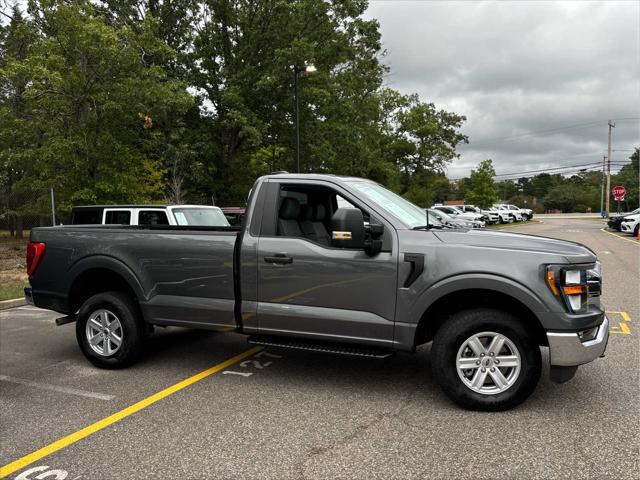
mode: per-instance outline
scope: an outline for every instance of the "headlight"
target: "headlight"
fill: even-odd
[[[554,296],[561,300],[571,313],[585,313],[588,308],[590,298],[599,297],[601,293],[601,269],[600,262],[596,262],[596,264],[590,267],[580,266],[555,265],[547,267],[546,274],[546,278],[547,284]]]

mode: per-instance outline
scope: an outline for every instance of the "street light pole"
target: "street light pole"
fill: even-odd
[[[300,135],[299,112],[299,83],[300,75],[303,74],[309,75],[316,72],[316,67],[311,64],[307,64],[304,68],[296,65],[293,66],[294,78],[294,113],[295,137],[294,141],[295,145],[295,153],[296,169],[297,173],[300,173]]]
[[[300,174],[300,146],[299,123],[299,75],[302,69],[296,65],[294,67],[294,107],[295,139],[294,137],[295,149],[296,172]]]

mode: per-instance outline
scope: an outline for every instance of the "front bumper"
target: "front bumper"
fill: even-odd
[[[632,233],[633,231],[632,227],[630,223],[621,223],[620,228],[621,231],[623,232],[627,232]]]
[[[591,362],[597,358],[603,356],[608,342],[609,334],[609,321],[605,315],[603,322],[598,326],[598,330],[594,338],[583,342],[580,338],[577,332],[547,332],[547,337],[549,346],[550,364],[553,366],[576,366]]]

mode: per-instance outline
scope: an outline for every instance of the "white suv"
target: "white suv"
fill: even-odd
[[[229,223],[219,207],[202,205],[89,205],[87,206],[76,206],[72,208],[72,224],[111,224],[134,225],[212,226],[228,227]]]
[[[621,232],[630,233],[637,237],[638,236],[640,221],[640,214],[635,214],[633,215],[625,216],[620,224],[621,228]]]
[[[499,222],[499,216],[496,212],[488,210],[484,210],[477,207],[473,205],[457,205],[456,208],[466,213],[473,213],[477,214],[482,215],[482,220],[486,222],[491,224]]]
[[[480,228],[485,227],[485,223],[483,219],[483,215],[476,213],[468,212],[464,212],[460,209],[455,206],[449,206],[437,205],[430,208],[458,217],[462,219],[468,220],[476,223]]]
[[[493,206],[500,209],[501,208],[507,211],[513,215],[514,220],[519,222],[523,220],[523,216],[521,210],[517,207],[513,205],[498,204]]]

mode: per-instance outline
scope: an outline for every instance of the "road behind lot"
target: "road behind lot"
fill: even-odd
[[[604,276],[603,298],[613,327],[606,358],[580,368],[572,382],[557,386],[549,381],[547,368],[535,393],[523,406],[505,413],[466,412],[451,404],[435,385],[430,372],[428,346],[415,355],[401,354],[383,361],[269,350],[268,354],[235,363],[76,442],[44,452],[49,454],[8,475],[10,479],[33,467],[65,470],[69,479],[156,478],[592,478],[638,479],[639,432],[640,244],[602,231],[603,223],[593,219],[544,219],[542,223],[507,227],[508,231],[537,234],[581,242],[593,249],[602,260]],[[245,339],[232,333],[166,329],[153,336],[144,360],[128,370],[108,371],[92,368],[80,354],[75,342],[74,325],[54,327],[55,314],[26,306],[0,313],[0,465],[8,464],[248,349]]]

